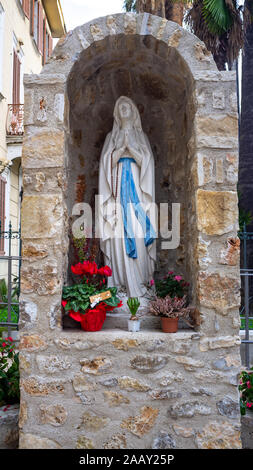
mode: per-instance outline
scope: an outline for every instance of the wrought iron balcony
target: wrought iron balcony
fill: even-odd
[[[8,110],[6,124],[6,132],[7,136],[22,136],[24,133],[24,105],[22,104],[9,104],[8,106]]]

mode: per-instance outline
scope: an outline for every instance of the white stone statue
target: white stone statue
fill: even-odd
[[[151,203],[155,203],[154,159],[148,138],[143,132],[139,112],[136,106],[131,99],[121,96],[116,102],[114,110],[114,123],[112,131],[107,136],[103,148],[100,160],[99,179],[99,194],[102,200],[100,207],[100,247],[104,254],[105,262],[112,270],[112,276],[108,280],[108,286],[114,286],[126,288],[128,296],[135,297],[145,296],[147,285],[153,277],[154,265],[156,258],[156,222],[154,212]]]

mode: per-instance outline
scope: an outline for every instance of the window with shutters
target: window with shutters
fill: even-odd
[[[30,8],[31,30],[31,35],[33,36],[38,48],[39,52],[43,55],[44,37],[44,27],[43,8],[41,2],[38,1],[40,0],[32,0],[31,3]]]
[[[5,208],[6,188],[6,182],[0,175],[0,219],[1,225],[0,223],[1,228],[1,232],[3,232],[5,229]],[[4,238],[1,238],[0,236],[0,254],[4,254]]]
[[[20,102],[20,79],[21,63],[17,53],[14,48],[13,53],[13,85],[12,100],[12,104],[16,105],[21,103]]]
[[[30,15],[30,0],[22,0],[22,4],[23,10],[28,19],[29,19]]]

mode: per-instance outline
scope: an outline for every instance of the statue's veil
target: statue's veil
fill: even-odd
[[[137,107],[131,99],[122,95],[117,100],[115,104],[113,116],[114,116],[113,129],[106,137],[100,159],[99,176],[99,195],[103,196],[103,201],[99,211],[102,211],[104,206],[111,201],[112,196],[111,177],[112,168],[111,165],[111,156],[116,147],[117,138],[121,129],[121,122],[119,108],[120,103],[125,102],[129,103],[132,109],[133,116],[132,119],[132,125],[135,135],[135,145],[137,145],[139,153],[142,154],[142,162],[140,172],[140,186],[143,196],[143,202],[147,205],[155,201],[155,197],[154,158],[150,144],[148,139],[142,128],[140,114]],[[100,243],[102,250],[109,258],[105,244],[107,237],[100,236]],[[153,258],[155,257],[155,243],[154,243],[147,248]],[[100,224],[103,223],[103,216],[100,216]]]

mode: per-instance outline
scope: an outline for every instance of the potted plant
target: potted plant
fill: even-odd
[[[134,297],[129,297],[131,298],[128,298],[127,304],[131,313],[131,316],[129,320],[128,321],[128,331],[133,332],[141,331],[140,330],[140,319],[137,318],[137,312],[140,305],[139,299]]]
[[[173,271],[169,271],[168,274],[161,279],[156,280],[152,280],[150,283],[151,286],[154,285],[156,294],[159,298],[163,298],[169,295],[172,298],[176,297],[181,298],[187,293],[187,289],[189,285],[183,278],[181,275],[176,275]]]
[[[154,316],[161,316],[162,330],[167,333],[173,333],[177,332],[178,328],[178,318],[185,318],[189,317],[191,312],[191,308],[186,306],[186,298],[185,294],[182,298],[175,297],[173,298],[168,295],[163,298],[157,297],[152,301],[150,303],[150,311]]]
[[[102,327],[106,317],[106,312],[111,311],[116,308],[122,306],[122,303],[117,296],[117,287],[106,287],[106,279],[113,274],[109,266],[104,266],[99,269],[95,262],[86,260],[81,263],[71,266],[72,273],[79,276],[80,281],[72,286],[66,286],[63,288],[62,305],[68,315],[76,321],[81,323],[81,328],[85,331],[99,331]]]
[[[242,371],[240,377],[240,383],[239,387],[240,395],[240,407],[241,415],[245,415],[247,410],[251,411],[252,413],[253,409],[253,367],[248,371]]]

